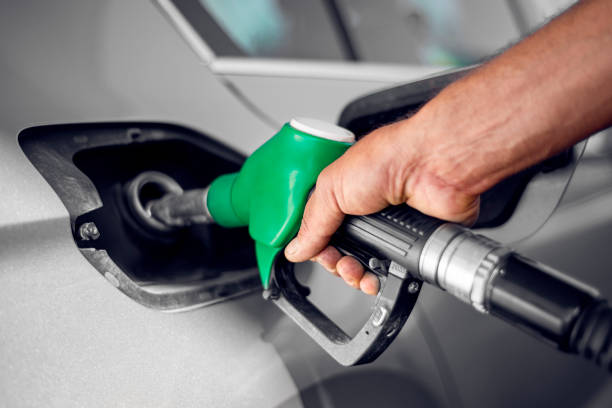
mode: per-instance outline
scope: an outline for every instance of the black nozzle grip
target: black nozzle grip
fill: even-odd
[[[410,275],[418,276],[418,271],[420,256],[426,241],[437,228],[445,222],[426,215],[406,205],[391,206],[380,212],[364,216],[347,216],[344,222],[332,239],[332,244],[344,254],[352,255],[367,267],[380,275],[380,271],[375,268],[373,264],[388,264],[392,262],[405,268]]]

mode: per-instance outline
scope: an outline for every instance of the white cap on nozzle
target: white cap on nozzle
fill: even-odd
[[[291,119],[290,126],[297,130],[322,138],[345,143],[355,143],[355,135],[349,130],[325,121],[311,118],[304,118],[300,117]]]

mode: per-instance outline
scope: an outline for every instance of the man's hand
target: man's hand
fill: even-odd
[[[315,189],[306,206],[301,228],[296,238],[290,243],[285,252],[289,261],[298,262],[310,259],[317,261],[331,272],[343,278],[348,284],[369,294],[376,294],[378,290],[378,280],[371,272],[365,273],[360,263],[351,257],[343,256],[334,248],[327,245],[331,236],[341,224],[345,214],[362,215],[373,213],[393,204],[406,203],[429,215],[468,224],[474,221],[478,213],[478,196],[464,192],[448,184],[434,173],[432,166],[425,165],[430,157],[421,128],[409,120],[378,129],[362,139],[352,147],[340,158],[325,169],[319,176]]]
[[[378,281],[374,275],[366,273],[355,259],[341,256],[338,251],[327,245],[331,236],[342,222],[344,214],[363,215],[378,211],[391,204],[406,203],[426,214],[451,221],[469,224],[477,218],[480,194],[510,175],[553,155],[595,132],[612,124],[612,51],[612,3],[608,0],[584,0],[525,40],[445,89],[411,118],[377,130],[366,136],[322,172],[307,206],[298,236],[286,248],[285,255],[290,261],[297,262],[313,259],[340,276],[350,285],[372,295],[378,291]]]

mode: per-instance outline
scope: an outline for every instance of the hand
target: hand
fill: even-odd
[[[363,138],[319,175],[315,189],[307,204],[299,233],[286,249],[285,255],[291,262],[300,262],[310,259],[318,262],[329,271],[341,277],[351,286],[371,295],[377,294],[379,287],[378,279],[370,272],[365,273],[361,264],[352,257],[342,255],[333,247],[327,245],[332,235],[341,224],[345,214],[362,215],[373,213],[391,205],[405,203],[427,214],[452,221],[470,224],[477,218],[479,204],[479,195],[464,193],[436,175],[428,140],[424,136],[423,129],[416,120],[409,119],[377,130]]]

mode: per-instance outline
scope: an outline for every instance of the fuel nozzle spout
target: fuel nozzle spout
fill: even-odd
[[[199,189],[184,190],[173,178],[163,173],[152,171],[148,171],[140,174],[129,182],[124,189],[127,204],[132,214],[139,223],[152,230],[164,233],[195,224],[209,224],[214,222],[208,209],[207,203],[208,187]]]
[[[160,199],[150,202],[146,208],[152,217],[166,225],[172,227],[182,227],[194,224],[207,224],[215,222],[211,216],[206,203],[208,188],[186,190],[181,194],[168,194]]]

